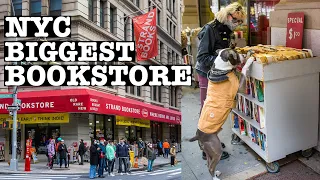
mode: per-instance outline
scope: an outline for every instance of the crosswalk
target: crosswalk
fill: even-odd
[[[13,174],[3,174],[1,175],[0,176],[0,180],[35,180],[64,180],[62,179],[76,180],[81,178],[81,175],[75,175],[69,174],[71,175],[66,175],[48,174]]]
[[[156,170],[151,172],[143,171],[132,172],[130,175],[131,176],[138,176],[142,177],[149,176],[161,176],[166,175],[168,178],[178,176],[181,174],[181,168],[176,168],[178,169],[170,169],[162,170],[164,169]]]

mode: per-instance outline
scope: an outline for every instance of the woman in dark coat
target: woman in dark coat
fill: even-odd
[[[90,179],[94,179],[96,176],[96,169],[99,162],[99,155],[98,151],[101,149],[96,147],[97,143],[97,142],[93,140],[90,147],[90,168],[89,177]]]

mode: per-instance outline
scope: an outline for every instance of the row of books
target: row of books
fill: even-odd
[[[249,137],[253,143],[257,144],[263,151],[265,151],[267,146],[266,140],[266,136],[265,134],[261,132],[249,123],[235,113],[232,113],[231,116],[233,117],[231,117],[233,121],[233,128],[238,129],[240,134],[240,135]]]
[[[255,98],[260,102],[264,102],[264,82],[262,81],[257,80],[251,77],[250,77],[246,79],[245,94],[250,95],[253,97],[251,98]]]
[[[249,118],[254,120],[259,123],[261,129],[263,129],[265,126],[265,118],[264,109],[239,94],[237,96],[237,102],[236,109],[240,112],[244,114]]]

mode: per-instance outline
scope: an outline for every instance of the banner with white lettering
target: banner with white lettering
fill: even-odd
[[[147,60],[151,58],[156,57],[158,54],[157,32],[156,15],[156,8],[154,8],[154,9],[147,13],[143,15],[142,15],[132,18],[134,27],[134,35],[135,35],[137,59],[138,61]]]

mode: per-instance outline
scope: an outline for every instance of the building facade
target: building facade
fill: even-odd
[[[180,142],[181,135],[181,115],[180,111],[182,94],[181,87],[151,87],[147,86],[137,87],[107,87],[18,87],[18,98],[22,100],[21,109],[18,113],[18,118],[21,124],[18,136],[18,144],[24,154],[25,140],[29,137],[34,138],[33,143],[39,154],[47,137],[61,136],[69,146],[81,139],[90,144],[90,139],[102,137],[117,140],[124,137],[129,141],[133,141],[140,137],[147,141],[158,139]],[[71,31],[71,41],[134,41],[134,30],[131,18],[145,13],[152,9],[157,7],[158,49],[159,55],[152,59],[141,62],[135,62],[131,64],[161,64],[165,65],[182,64],[180,38],[181,26],[181,3],[177,0],[168,0],[164,1],[156,0],[142,1],[134,0],[12,0],[16,16],[72,16]],[[14,15],[11,6],[11,0],[2,0],[0,4],[0,42],[5,41],[3,33],[4,27],[4,16]],[[13,88],[4,86],[4,44],[0,43],[0,93],[11,93]],[[2,129],[0,131],[0,142],[5,148],[6,160],[8,159],[11,148],[11,130]],[[12,99],[0,99],[0,121],[11,120],[5,107],[12,103]],[[48,38],[47,41],[63,41],[66,39]],[[34,37],[27,40],[36,40]]]

